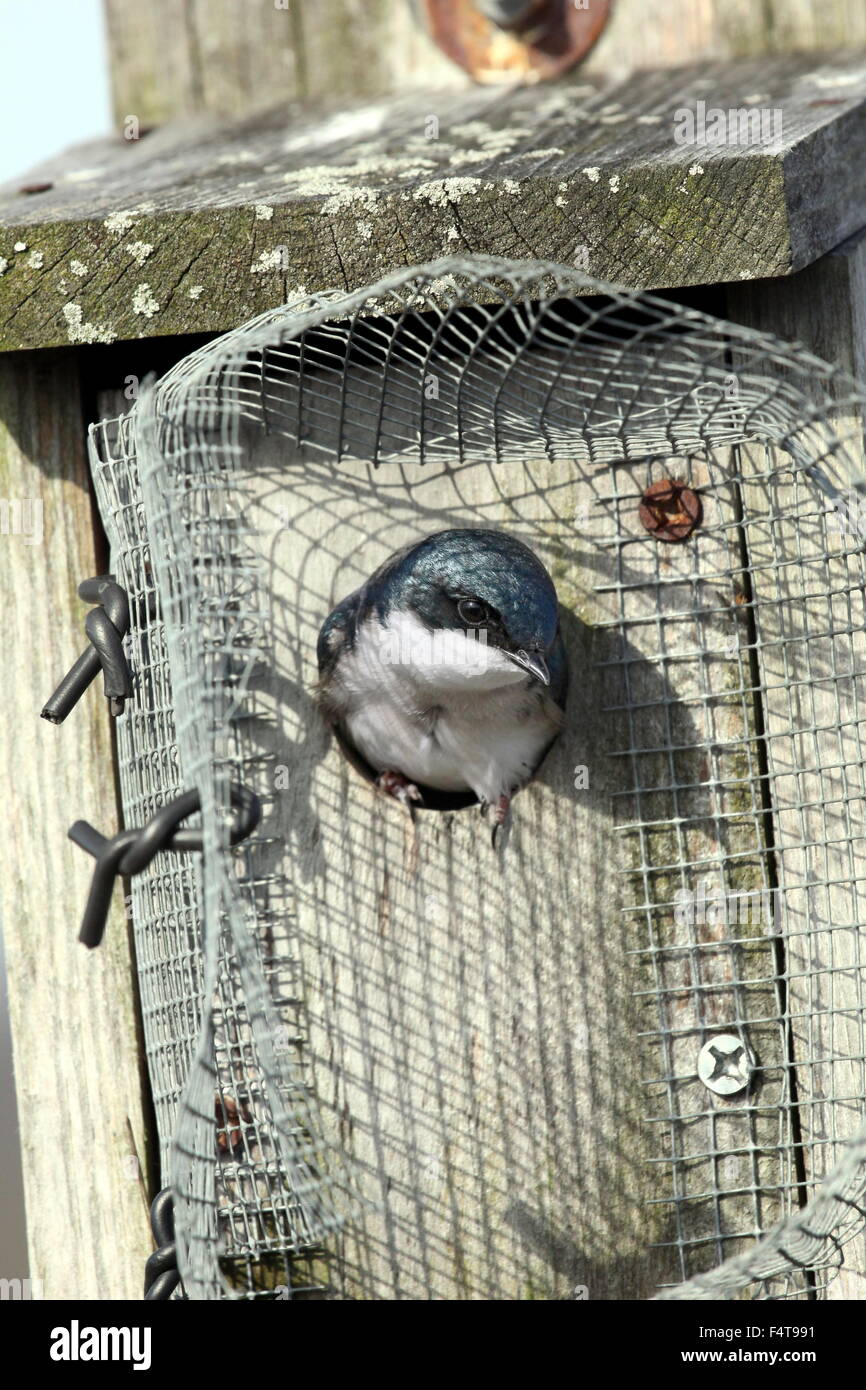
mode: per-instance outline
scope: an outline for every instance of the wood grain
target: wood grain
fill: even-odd
[[[279,7],[270,0],[240,6],[236,0],[158,0],[144,7],[124,0],[105,0],[114,106],[118,128],[131,112],[148,125],[206,110],[221,115],[244,115],[295,97],[383,95],[430,81],[465,85],[464,75],[450,64],[411,16],[411,3],[399,0],[289,0]],[[578,72],[616,78],[638,70],[700,61],[827,51],[866,45],[866,14],[859,0],[770,0],[758,6],[751,0],[669,0],[662,6],[648,7],[645,0],[617,0],[604,34]]]
[[[844,555],[851,542],[821,516],[824,508],[808,480],[786,473],[784,454],[750,448],[742,467],[753,480],[744,487],[749,557],[753,567],[769,774],[785,942],[788,1000],[807,1189],[811,1194],[839,1155],[841,1144],[861,1128],[866,1090],[866,1041],[862,1015],[866,977],[861,925],[866,919],[866,892],[861,831],[864,811],[861,701],[866,697],[862,637],[866,624],[862,557]],[[866,236],[860,235],[787,282],[764,282],[728,291],[730,318],[802,343],[825,360],[866,380]],[[829,1298],[862,1299],[866,1293],[866,1237],[862,1233],[846,1247],[843,1271],[826,1289]],[[863,468],[863,419],[848,406],[837,411],[834,424]],[[845,493],[845,470],[830,458],[821,468]],[[754,480],[770,464],[781,470],[770,482]],[[770,517],[789,518],[770,530]]]
[[[866,14],[858,0],[770,0],[757,6],[752,0],[672,0],[650,10],[642,0],[617,0],[606,30],[581,71],[609,73],[711,59],[728,60],[763,54],[772,57],[788,53],[820,53],[843,47],[853,48],[866,44]]]
[[[356,1160],[371,1208],[351,1223],[331,1261],[331,1293],[341,1298],[569,1299],[584,1286],[592,1299],[642,1297],[733,1252],[783,1211],[784,1192],[776,1147],[783,1051],[774,1013],[772,951],[756,918],[731,949],[710,929],[698,943],[674,923],[672,897],[684,864],[751,891],[762,884],[761,819],[742,807],[741,768],[725,750],[749,735],[739,683],[733,581],[706,584],[703,633],[714,660],[694,659],[694,615],[675,615],[695,587],[693,547],[666,547],[660,596],[658,544],[641,528],[636,509],[648,465],[593,466],[578,437],[551,425],[535,456],[528,441],[542,373],[529,350],[510,368],[501,419],[526,413],[526,448],[462,465],[439,449],[418,469],[411,454],[373,469],[347,453],[364,452],[363,397],[379,378],[355,367],[343,389],[311,376],[304,393],[304,436],[325,446],[339,434],[346,454],[337,462],[280,438],[248,438],[246,523],[258,534],[273,609],[273,673],[258,684],[249,738],[275,771],[264,831],[286,845],[272,872],[291,881],[302,951],[307,1054],[328,1137]],[[512,839],[497,856],[477,812],[420,813],[414,828],[400,808],[374,795],[329,740],[313,705],[315,633],[331,606],[399,545],[446,525],[500,525],[527,540],[546,561],[558,585],[573,676],[566,728],[534,784],[516,799]],[[768,1078],[758,1100],[714,1101],[694,1075],[705,1037],[751,1016]],[[699,559],[714,576],[731,571],[733,498],[721,488],[711,501]],[[383,411],[382,433],[395,449],[406,428],[406,382]],[[485,367],[477,362],[463,391],[478,403],[472,437],[484,438]],[[272,377],[268,418],[292,420],[291,380]],[[617,803],[647,822],[643,847],[619,822]],[[608,388],[598,409],[609,423],[616,393]],[[717,1211],[702,1196],[715,1185],[721,1193]],[[585,376],[573,357],[568,369],[585,388]],[[681,786],[669,795],[669,761]],[[569,417],[560,399],[551,419]]]
[[[301,941],[308,1057],[328,1136],[358,1163],[363,1192],[373,1205],[350,1224],[330,1264],[331,1296],[367,1299],[571,1299],[585,1286],[592,1299],[648,1295],[673,1267],[649,1248],[652,1233],[663,1239],[663,1218],[645,1205],[652,1192],[652,1171],[644,1161],[653,1138],[641,1125],[640,1053],[621,1046],[638,1028],[611,846],[609,737],[596,712],[608,701],[591,668],[596,649],[592,572],[576,563],[569,534],[575,512],[587,495],[578,479],[541,457],[527,470],[426,470],[422,480],[287,456],[284,441],[268,441],[253,457],[258,504],[247,511],[266,549],[276,632],[272,719],[263,717],[255,739],[285,772],[266,829],[284,837]],[[574,680],[569,726],[536,785],[516,798],[513,837],[499,858],[477,811],[420,814],[416,826],[357,777],[328,738],[313,703],[315,635],[331,601],[350,589],[393,548],[436,527],[472,522],[507,526],[534,544],[549,563],[556,557]],[[590,789],[573,788],[575,765],[589,763]]]
[[[457,93],[429,91],[318,115],[296,106],[222,126],[205,117],[156,131],[132,146],[121,140],[97,143],[49,163],[31,176],[54,186],[30,198],[10,189],[0,196],[0,344],[13,348],[225,329],[285,300],[299,289],[356,288],[397,267],[469,251],[562,261],[601,279],[641,287],[705,284],[790,273],[827,251],[866,222],[866,68],[862,59],[843,56],[817,63],[811,58],[766,59],[637,75],[616,87],[596,80],[546,89]],[[697,112],[700,101],[710,110],[742,112],[744,142],[709,147],[677,141],[684,112]],[[772,142],[755,144],[761,119]]]
[[[66,839],[67,826],[81,816],[109,834],[117,826],[112,743],[105,703],[98,681],[63,726],[52,726],[38,717],[46,698],[82,649],[84,606],[76,595],[77,582],[97,571],[76,358],[68,352],[6,357],[0,364],[0,457],[3,503],[30,499],[41,511],[43,533],[36,544],[13,528],[0,537],[0,579],[7,624],[7,670],[0,749],[0,774],[7,798],[6,861],[0,889],[25,1187],[31,1277],[42,1281],[45,1299],[139,1299],[143,1283],[143,1263],[152,1249],[146,1208],[147,1151],[130,948],[122,907],[113,911],[102,947],[90,953],[76,941],[93,862]]]
[[[292,99],[347,98],[384,95],[416,85],[420,80],[465,85],[466,79],[427,38],[402,0],[287,0],[279,5],[267,0],[241,5],[234,0],[160,0],[143,7],[125,0],[105,0],[115,119],[120,130],[128,114],[136,113],[143,124],[155,124],[204,111],[225,115],[245,115]]]
[[[617,471],[617,520],[621,541],[600,574],[618,608],[623,730],[617,754],[629,771],[615,804],[627,872],[627,903],[635,944],[650,978],[641,990],[641,1030],[647,1115],[653,1132],[653,1203],[665,1213],[670,1254],[682,1279],[706,1270],[747,1247],[755,1234],[772,1226],[790,1207],[786,1181],[792,1132],[786,1113],[785,1027],[779,1017],[774,956],[765,918],[766,842],[751,752],[754,724],[749,688],[747,639],[738,600],[743,593],[736,490],[731,486],[728,450],[691,458],[651,458]],[[702,498],[702,522],[686,543],[665,545],[646,535],[635,514],[643,487],[666,476],[686,481]],[[762,1060],[758,1084],[730,1096],[715,1095],[697,1075],[699,1053],[721,1035],[734,1035]]]

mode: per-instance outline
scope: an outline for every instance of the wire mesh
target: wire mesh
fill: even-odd
[[[437,479],[444,500],[479,468],[496,494],[497,464],[519,468],[526,481],[508,501],[528,540],[565,575],[580,549],[597,569],[596,663],[608,692],[619,895],[639,1011],[645,1125],[655,1136],[651,1198],[665,1296],[806,1296],[829,1289],[854,1238],[862,1273],[864,1060],[862,658],[864,615],[861,391],[840,372],[798,348],[655,298],[599,285],[565,266],[472,258],[403,271],[357,293],[313,296],[265,315],[186,358],[124,417],[93,430],[90,455],[118,579],[130,592],[135,701],[118,728],[124,815],[134,825],[190,785],[201,790],[204,858],[162,856],[131,885],[144,1021],[165,1168],[172,1176],[184,1287],[193,1298],[325,1292],[328,1245],[359,1210],[358,1187],[337,1127],[324,1125],[308,1072],[309,1033],[290,836],[270,794],[277,754],[258,726],[271,719],[280,615],[267,586],[267,525],[288,531],[300,557],[323,494],[341,516],[328,541],[335,566],[353,534],[356,494],[336,487],[343,469],[397,515],[406,492]],[[669,476],[685,482],[702,497],[703,521],[686,545],[661,545],[639,524],[638,503],[648,485]],[[756,1063],[750,1087],[728,1098],[711,1092],[695,1072],[700,1046],[724,1033],[737,1038]],[[226,848],[229,782],[249,783],[273,810],[250,842]],[[256,463],[264,440],[289,441],[303,460],[291,506]],[[583,513],[563,528],[561,480],[580,478]],[[468,519],[442,502],[421,508],[427,531]],[[327,610],[314,584],[297,600],[313,633]]]

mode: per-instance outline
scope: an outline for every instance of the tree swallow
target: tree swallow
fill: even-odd
[[[493,813],[493,838],[507,817],[512,796],[530,780],[562,725],[567,685],[567,667],[554,585],[543,564],[523,543],[500,531],[456,528],[436,533],[390,556],[362,586],[339,603],[322,625],[317,646],[320,708],[348,754],[386,792],[413,810],[413,803],[464,805],[476,800]]]

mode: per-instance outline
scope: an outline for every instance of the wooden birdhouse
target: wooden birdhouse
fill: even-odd
[[[48,1298],[139,1298],[155,1191],[213,1169],[189,1220],[187,1260],[218,1244],[226,1293],[368,1299],[642,1299],[714,1271],[818,1199],[864,1123],[860,710],[866,664],[860,531],[866,258],[866,21],[839,0],[812,0],[788,18],[622,0],[578,21],[556,4],[556,45],[497,5],[392,7],[211,4],[200,28],[177,0],[154,9],[107,0],[115,135],[61,155],[0,191],[0,452],[4,468],[2,578],[11,630],[2,758],[14,805],[2,902],[31,1262]],[[536,548],[556,581],[573,677],[563,736],[515,805],[511,839],[494,851],[473,807],[406,812],[377,796],[318,717],[315,637],[330,608],[398,547],[448,525],[510,530]],[[79,583],[111,572],[128,595],[130,690],[110,713],[96,685],[58,726],[38,716],[87,641]],[[194,788],[205,867],[190,840],[121,874],[102,941],[89,952],[76,937],[97,860],[108,840]],[[852,1216],[838,1268],[799,1230],[787,1265],[774,1247],[737,1286],[754,1295],[863,1297],[866,1237]],[[235,791],[236,850],[219,838],[224,770],[255,794],[256,815]],[[487,80],[521,62],[520,83]],[[191,1291],[213,1290],[199,1262]]]

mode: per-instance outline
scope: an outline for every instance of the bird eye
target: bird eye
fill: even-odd
[[[489,612],[485,604],[475,599],[461,599],[457,605],[457,611],[462,621],[471,626],[477,626],[485,621],[489,616]]]

